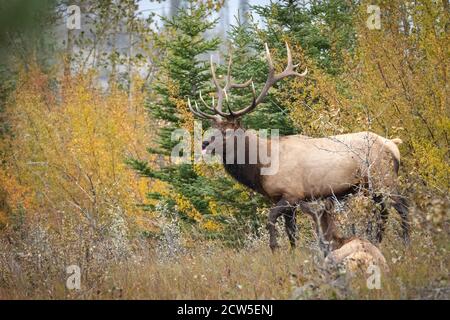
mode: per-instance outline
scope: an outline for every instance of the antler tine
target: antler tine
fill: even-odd
[[[287,42],[285,42],[287,53],[287,55],[288,65],[286,69],[292,70],[292,71],[299,66],[300,66],[300,63],[296,64],[293,64],[292,60],[292,56],[290,48]],[[297,73],[294,75],[301,77],[303,77],[307,75],[308,71],[307,67],[305,67],[305,71],[301,73],[294,72]]]
[[[194,101],[194,104],[197,112],[199,113],[203,113],[199,108],[197,102],[198,101]]]
[[[255,87],[253,81],[251,81],[251,85],[252,89],[253,99],[256,100],[256,92]]]
[[[204,115],[205,117],[209,119],[213,119],[217,121],[220,121],[220,118],[218,116],[209,114],[202,111],[200,109],[196,101],[193,103],[195,103],[196,111],[200,114]],[[213,109],[209,108],[213,111],[215,110]]]
[[[225,96],[225,103],[227,104],[227,108],[231,117],[234,117],[235,115],[230,106],[228,97],[227,92],[234,88],[243,88],[248,87],[252,82],[252,78],[247,81],[243,83],[233,83],[232,81],[231,70],[233,58],[232,52],[230,52],[229,57],[227,70],[226,81],[225,87],[223,88],[223,92]]]
[[[225,100],[226,104],[231,116],[233,116],[233,113],[229,104],[228,95],[227,96],[227,91],[232,88],[233,85],[231,79],[231,75],[232,57],[232,52],[230,51],[228,63],[226,79],[225,87],[223,88],[223,92],[225,96]]]
[[[206,119],[219,120],[215,115],[213,115],[207,114],[201,111],[198,107],[198,105],[196,101],[194,102],[195,104],[196,110],[192,107],[191,102],[189,96],[187,102],[189,110],[195,115],[200,118]]]
[[[250,78],[250,79],[243,83],[230,83],[232,84],[228,87],[231,89],[232,88],[244,88],[249,86],[252,82],[252,78]]]
[[[193,114],[201,118],[205,118],[205,116],[199,113],[195,110],[194,109],[191,104],[190,98],[189,97],[187,101],[188,107]]]
[[[266,52],[266,57],[268,62],[269,68],[269,75],[274,72],[273,60],[272,62],[270,51],[267,43],[264,43],[265,48]]]
[[[292,60],[292,56],[290,48],[287,42],[285,42],[287,53],[287,58],[288,64],[287,69],[292,69],[292,70],[296,68],[300,65],[300,63],[296,64],[293,64]],[[303,77],[306,76],[308,69],[307,71],[307,67],[306,67],[304,72],[298,75]],[[289,68],[290,67],[292,68]]]
[[[282,73],[275,75],[274,80],[275,82],[285,77],[293,75],[294,76],[302,77],[306,76],[308,69],[307,71],[307,67],[303,73],[301,73],[301,74],[295,71],[295,68],[299,66],[299,64],[293,64],[292,60],[292,56],[290,48],[287,42],[285,42],[287,54],[287,65],[285,69]]]
[[[229,110],[229,115],[232,117],[236,116],[235,115],[230,106],[228,97],[226,89],[223,90],[225,97],[225,102],[227,106],[228,112]]]
[[[228,117],[229,115],[223,112],[222,113],[223,95],[223,90],[216,76],[215,71],[213,60],[211,55],[210,60],[211,68],[211,72],[214,84],[215,84],[218,98],[217,101],[217,105],[213,105],[214,111],[217,114],[224,117]]]
[[[244,88],[250,85],[252,79],[250,79],[245,82],[241,84],[232,82],[231,72],[232,60],[232,53],[230,52],[228,63],[226,80],[226,84],[223,90],[226,91],[228,91],[233,88]]]
[[[303,72],[297,75],[300,77],[305,77],[308,73],[308,69],[306,66],[304,71],[305,72]],[[295,65],[297,66],[300,64]]]
[[[227,70],[226,82],[225,89],[229,89],[229,87],[231,84],[231,75],[232,57],[232,52],[230,52],[229,57],[228,65]]]
[[[202,95],[202,91],[200,89],[199,93],[199,97],[201,101],[205,106],[206,107],[210,110],[214,112],[215,112],[214,108],[208,105],[204,99],[203,99]],[[213,102],[212,102],[214,106],[214,96],[213,98]]]
[[[221,89],[220,85],[216,76],[215,71],[213,60],[212,54],[210,57],[210,64],[211,72],[213,80],[213,81],[215,85],[218,90]]]
[[[294,68],[292,61],[292,56],[290,48],[287,42],[285,42],[287,54],[287,68],[291,67]]]
[[[203,116],[202,116],[195,111],[192,107],[190,100],[190,99],[188,96],[187,104],[190,111],[195,115],[203,118]]]
[[[223,91],[225,96],[225,100],[228,104],[229,101],[228,96],[226,89],[223,89]]]

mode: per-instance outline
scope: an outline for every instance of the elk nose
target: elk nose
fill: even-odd
[[[203,141],[202,144],[202,149],[206,149],[207,147],[210,143],[209,141]]]

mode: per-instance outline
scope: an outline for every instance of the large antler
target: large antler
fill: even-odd
[[[209,106],[203,98],[200,90],[199,97],[201,101],[213,114],[206,113],[200,110],[196,102],[195,103],[195,111],[192,107],[189,98],[188,102],[189,109],[196,115],[202,118],[220,121],[220,117],[229,118],[236,118],[252,111],[259,103],[263,101],[269,90],[277,81],[289,76],[294,76],[305,77],[308,71],[307,68],[301,74],[295,71],[295,69],[298,65],[293,65],[291,52],[287,43],[286,42],[287,56],[287,66],[283,72],[276,74],[274,68],[269,49],[266,42],[265,46],[269,69],[267,80],[261,92],[257,98],[256,95],[255,88],[251,79],[246,82],[241,84],[232,82],[231,75],[232,56],[230,53],[226,78],[224,87],[222,88],[216,76],[214,64],[211,56],[211,72],[213,80],[217,93],[217,101],[216,105],[213,97],[212,102],[212,106]],[[253,100],[251,105],[239,111],[235,112],[232,111],[228,103],[228,93],[231,89],[238,88],[244,88],[251,85]],[[224,112],[222,107],[224,100],[227,104],[229,113]]]
[[[230,53],[228,64],[227,73],[225,82],[225,86],[222,88],[217,78],[213,61],[211,56],[210,64],[211,66],[211,72],[214,84],[216,88],[217,96],[217,104],[214,104],[214,98],[212,102],[212,108],[207,104],[202,97],[201,92],[200,93],[200,99],[205,106],[210,110],[223,117],[227,118],[234,117],[234,114],[231,109],[228,103],[228,93],[231,89],[238,88],[243,88],[247,87],[252,83],[252,79],[250,79],[244,83],[234,83],[231,78],[232,53]],[[226,101],[230,114],[224,112],[222,107],[224,101]]]
[[[257,98],[253,100],[252,104],[245,108],[241,110],[233,113],[237,117],[239,117],[254,110],[257,105],[263,101],[267,94],[270,88],[278,81],[286,77],[292,76],[305,77],[309,71],[306,67],[304,73],[299,73],[295,71],[295,68],[299,66],[299,64],[294,65],[292,61],[292,57],[290,49],[288,44],[286,41],[287,59],[287,65],[284,71],[280,73],[276,74],[274,68],[273,63],[267,43],[265,43],[266,56],[268,61],[269,70],[267,79],[265,84],[261,92]]]
[[[199,92],[199,96],[200,100],[206,108],[215,114],[206,113],[200,110],[196,102],[194,102],[195,110],[192,106],[189,97],[188,100],[188,106],[191,112],[195,115],[201,118],[210,119],[221,121],[220,117],[230,118],[235,116],[231,109],[228,103],[228,93],[231,89],[238,88],[243,88],[247,87],[252,83],[253,93],[256,97],[253,84],[251,79],[246,82],[241,84],[232,82],[231,76],[232,54],[230,53],[226,78],[226,82],[224,88],[221,87],[216,75],[215,70],[214,64],[212,58],[210,59],[211,71],[213,82],[216,88],[217,98],[217,104],[215,104],[215,100],[213,96],[212,101],[212,106],[209,106],[202,96],[202,91]],[[230,113],[226,113],[222,111],[223,101],[227,102],[228,109]]]

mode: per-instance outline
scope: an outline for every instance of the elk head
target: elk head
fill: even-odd
[[[229,57],[227,73],[224,87],[221,86],[215,72],[215,68],[211,56],[211,73],[213,82],[216,88],[217,103],[213,97],[211,106],[203,98],[201,91],[199,93],[199,99],[208,112],[201,110],[195,100],[193,108],[189,97],[187,103],[191,112],[199,118],[211,120],[213,127],[220,130],[224,133],[227,130],[235,130],[241,127],[240,122],[240,118],[244,115],[253,111],[265,98],[269,90],[275,83],[284,78],[290,76],[305,77],[308,71],[306,67],[303,73],[298,73],[295,69],[299,64],[293,64],[291,52],[288,44],[286,42],[287,58],[287,67],[280,73],[276,73],[267,43],[266,42],[265,47],[268,64],[268,74],[266,82],[258,96],[256,94],[255,88],[252,79],[242,83],[236,83],[232,81],[231,73],[232,55]],[[229,103],[228,94],[232,89],[241,88],[246,88],[251,87],[253,96],[252,103],[246,107],[238,111],[232,111]],[[213,141],[203,141],[202,147],[203,151]],[[224,101],[229,112],[223,111],[223,105]]]

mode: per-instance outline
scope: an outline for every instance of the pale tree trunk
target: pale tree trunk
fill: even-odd
[[[74,30],[67,28],[67,36],[66,51],[64,65],[64,76],[68,78],[71,74],[71,67],[73,51],[73,46],[74,42],[73,37]]]
[[[249,3],[249,1],[247,0],[240,0],[239,5],[239,16],[242,24],[246,24],[248,21]]]
[[[180,6],[181,2],[181,0],[170,0],[169,5],[170,5],[169,12],[169,16],[171,17],[175,16]]]

